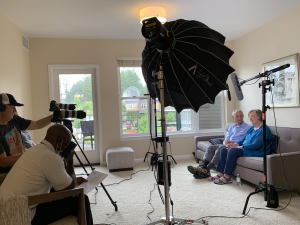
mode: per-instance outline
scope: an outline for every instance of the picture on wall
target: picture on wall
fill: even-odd
[[[274,79],[274,85],[275,86],[271,85],[273,96],[273,102],[272,99],[272,95],[270,91],[267,91],[266,96],[266,104],[272,107],[274,102],[274,107],[299,107],[299,80],[298,75],[299,77],[298,70],[298,53],[296,54],[279,59],[269,62],[263,64],[263,72],[273,69],[286,64],[290,64],[290,67],[272,74],[269,77],[271,81]]]

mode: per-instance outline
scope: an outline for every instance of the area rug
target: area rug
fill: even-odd
[[[257,209],[251,208],[247,216],[240,218],[232,218],[235,217],[243,217],[242,213],[245,201],[249,193],[254,192],[255,186],[242,180],[242,186],[238,187],[233,177],[233,183],[220,186],[208,181],[205,179],[195,179],[187,170],[187,165],[197,165],[195,160],[189,159],[187,160],[178,160],[176,165],[172,164],[170,195],[174,204],[173,209],[173,214],[175,218],[189,219],[195,219],[204,218],[209,224],[214,225],[228,224],[232,225],[237,224],[262,224],[266,225],[283,224],[300,224],[300,197],[293,193],[290,201],[291,192],[279,192],[279,201],[280,207],[274,210],[268,210],[262,193],[254,195],[250,198],[247,211],[251,207],[264,209]],[[160,220],[165,214],[165,209],[155,184],[154,173],[145,161],[145,163],[136,163],[133,171],[129,171],[109,173],[106,167],[102,166],[96,166],[96,170],[110,174],[103,182],[108,192],[113,200],[117,201],[118,211],[114,212],[114,208],[106,194],[100,186],[98,189],[98,193],[94,190],[88,194],[91,202],[95,202],[95,195],[97,204],[91,204],[94,221],[94,223],[98,223],[124,225],[136,225],[147,224],[154,221]],[[155,211],[150,214],[148,219],[147,214],[153,210],[149,203],[150,197],[150,191],[156,188],[151,194],[151,203]],[[133,172],[138,172],[131,176],[133,178],[125,181],[118,184],[113,184],[129,178]],[[82,168],[76,168],[77,173],[81,172]],[[280,210],[287,205],[290,200],[289,206],[284,209]],[[163,186],[160,186],[162,193],[164,192]],[[172,207],[170,206],[170,213],[172,216]],[[217,173],[213,169],[212,174]]]

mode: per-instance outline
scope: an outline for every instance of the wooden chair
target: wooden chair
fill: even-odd
[[[84,196],[84,191],[82,187],[78,189],[73,189],[69,190],[50,193],[38,195],[30,196],[19,195],[0,198],[0,217],[1,225],[11,225],[18,224],[29,225],[31,224],[30,215],[30,211],[29,207],[32,206],[43,203],[61,199],[75,195],[79,195],[78,208],[78,218],[72,216],[68,216],[50,224],[54,225],[65,224],[67,219],[68,223],[66,224],[72,224],[86,225],[85,211]],[[4,180],[6,176],[0,176],[0,185]],[[9,209],[13,208],[13,210]]]
[[[91,142],[91,149],[93,149],[94,132],[94,120],[90,121],[80,121],[81,125],[82,133],[82,137],[83,149],[84,151],[84,141],[90,140]]]

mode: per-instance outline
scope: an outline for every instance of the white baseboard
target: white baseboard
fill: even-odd
[[[191,159],[196,158],[192,155],[180,155],[176,156],[174,156],[172,157],[176,160],[183,159]],[[140,159],[136,159],[135,158],[134,163],[140,163],[144,161],[144,158],[138,158]],[[149,155],[149,159],[150,161],[150,157]]]

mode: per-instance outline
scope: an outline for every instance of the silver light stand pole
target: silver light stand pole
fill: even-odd
[[[166,215],[165,219],[163,216],[162,220],[165,220],[166,225],[167,224],[173,224],[173,219],[170,215],[169,204],[169,179],[168,175],[167,158],[166,136],[166,128],[164,102],[164,91],[163,72],[163,67],[161,63],[160,65],[160,69],[158,73],[158,87],[160,90],[161,113],[161,127],[162,131],[163,147],[163,167],[164,183],[165,203],[165,209]]]
[[[200,224],[208,224],[207,221],[203,220],[194,220],[174,218],[170,216],[169,193],[169,183],[167,157],[166,136],[166,124],[165,119],[164,98],[164,87],[163,68],[162,63],[160,63],[160,68],[158,74],[158,80],[157,84],[160,91],[161,114],[161,127],[162,131],[163,147],[163,167],[164,183],[165,205],[165,210],[166,216],[161,218],[161,220],[150,223],[147,225],[158,224],[164,224],[171,225],[176,224],[181,225],[195,223],[193,222]]]

